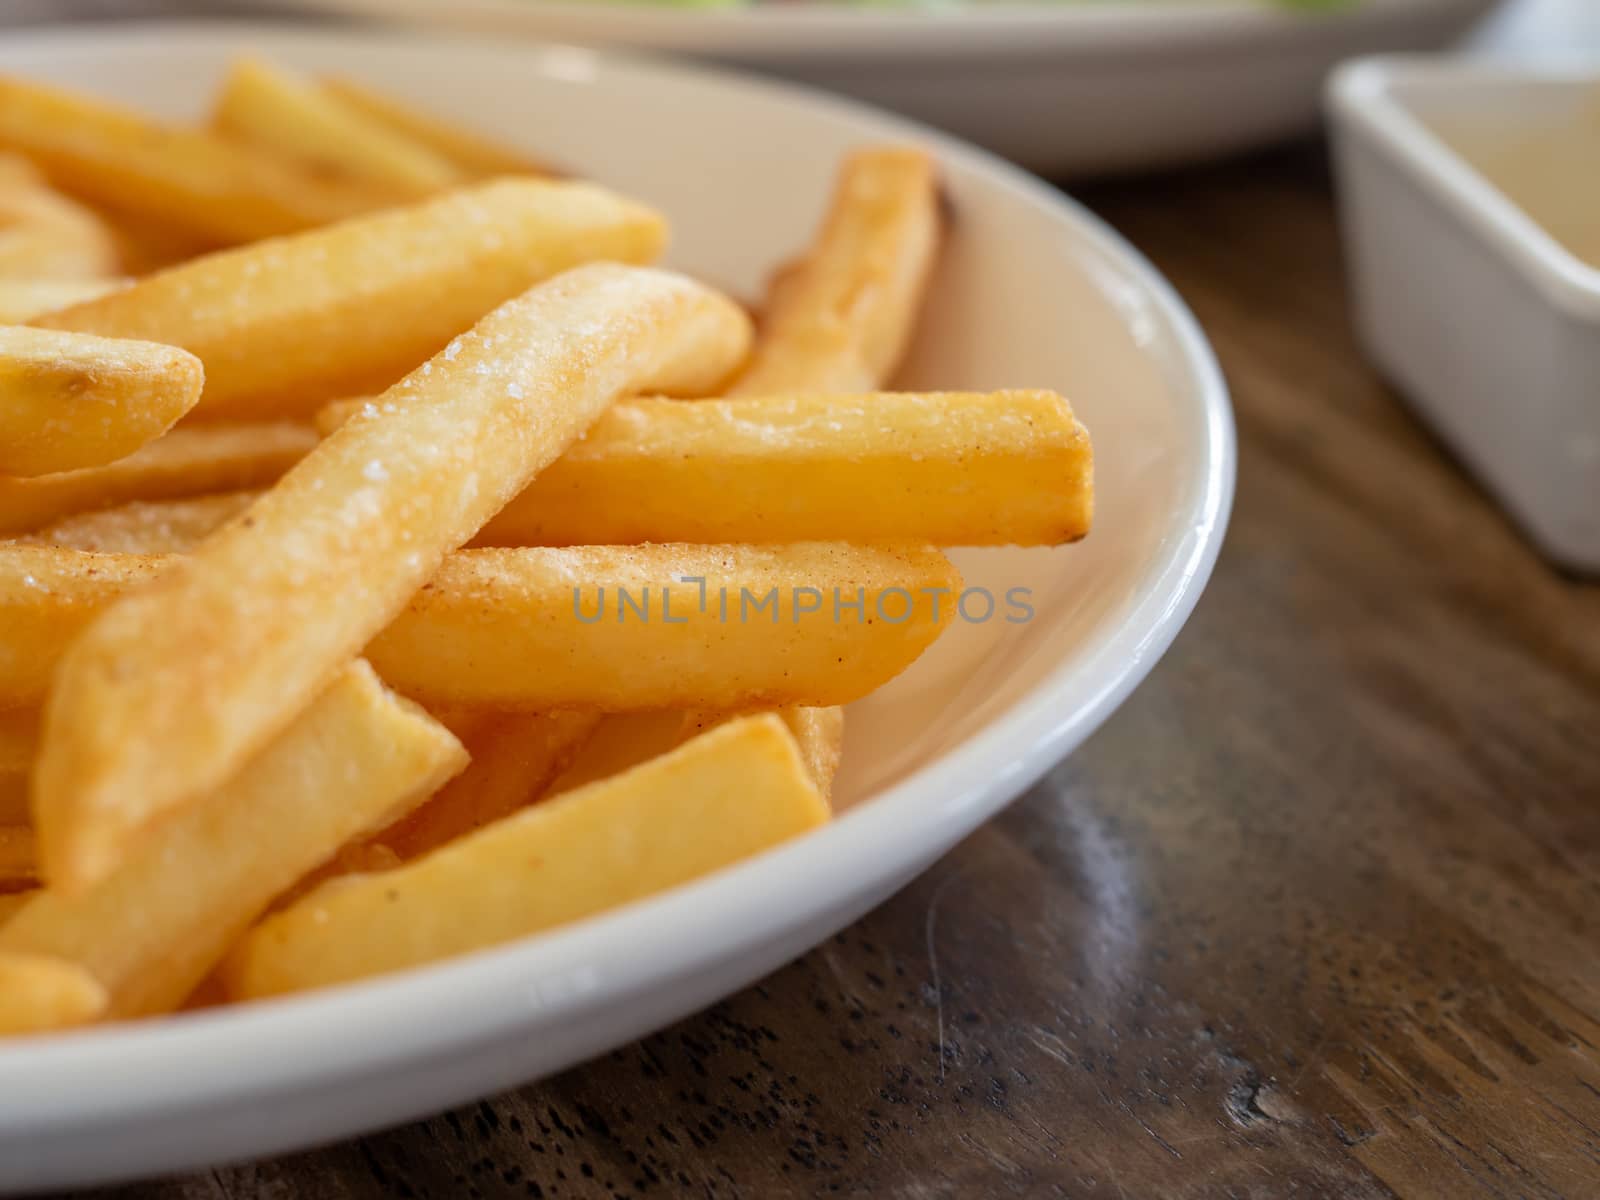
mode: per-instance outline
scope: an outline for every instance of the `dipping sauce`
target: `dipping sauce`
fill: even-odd
[[[1551,234],[1568,251],[1589,265],[1600,269],[1600,90],[1597,86],[1571,108],[1560,112],[1487,115],[1439,114],[1425,121],[1432,131]]]

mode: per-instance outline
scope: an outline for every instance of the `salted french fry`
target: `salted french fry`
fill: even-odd
[[[109,1016],[126,1018],[174,1009],[207,975],[231,942],[281,893],[352,840],[384,826],[465,764],[465,753],[453,736],[419,709],[388,694],[364,663],[347,668],[275,741],[207,800],[170,817],[93,887],[72,896],[53,889],[40,893],[0,928],[0,952],[48,954],[83,966],[107,991]]]
[[[128,285],[126,278],[110,278],[87,280],[70,280],[27,278],[0,278],[0,324],[22,324],[61,309],[106,295]]]
[[[858,151],[845,161],[820,237],[801,262],[783,270],[770,290],[754,355],[731,390],[744,395],[796,391],[866,392],[880,387],[890,377],[909,341],[940,240],[940,216],[934,165],[928,155],[908,148]]]
[[[961,578],[947,558],[930,548],[865,548],[841,543],[801,543],[777,547],[673,545],[465,551],[455,555],[366,649],[375,666],[394,687],[426,703],[531,711],[567,708],[616,712],[665,707],[747,708],[765,704],[837,704],[858,699],[905,669],[953,620]]]
[[[649,269],[597,264],[573,270],[500,307],[395,386],[404,401],[378,419],[348,425],[324,441],[240,518],[218,531],[158,580],[99,615],[59,662],[48,704],[34,784],[45,867],[53,885],[77,889],[106,874],[128,838],[159,816],[217,787],[294,716],[338,667],[393,618],[451,550],[465,541],[537,472],[556,458],[623,391],[701,386],[731,371],[749,346],[748,320],[736,304],[687,278]]]
[[[0,887],[13,887],[20,884],[36,883],[39,877],[37,852],[33,830],[24,826],[0,826]]]
[[[301,231],[362,212],[386,202],[387,197],[349,181],[325,178],[257,148],[238,145],[208,132],[160,123],[101,99],[28,80],[0,77],[0,146],[19,152],[40,165],[53,183],[87,199],[155,218],[223,243],[240,242]]]
[[[869,543],[924,542],[940,546],[1051,545],[1077,540],[1087,532],[1092,512],[1092,454],[1088,436],[1060,395],[1044,391],[979,394],[871,394],[859,396],[776,396],[682,402],[643,398],[614,406],[563,457],[542,473],[482,531],[475,545],[584,545],[659,541],[770,542],[835,539]]]
[[[68,645],[94,616],[124,593],[157,578],[169,561],[162,558],[85,554],[46,547],[0,545],[0,708],[30,707],[43,701],[57,663]]]
[[[521,153],[410,107],[348,79],[326,78],[321,81],[322,90],[348,107],[383,125],[395,133],[429,148],[472,177],[486,177],[505,174],[549,174],[548,169]]]
[[[591,713],[560,712],[528,714],[494,714],[483,721],[463,740],[471,759],[467,768],[422,806],[375,838],[375,842],[393,852],[397,861],[412,859],[518,811],[538,797],[578,751],[600,720]]]
[[[960,577],[948,560],[933,550],[813,543],[774,547],[677,545],[479,550],[452,553],[366,650],[389,683],[432,706],[538,712],[563,708],[624,712],[660,707],[738,709],[764,703],[819,704],[852,701],[902,671],[955,617]],[[192,559],[101,554],[14,543],[0,548],[0,707],[39,704],[75,638],[120,597],[162,593],[156,582],[167,571],[180,576]],[[175,674],[188,655],[162,660],[156,679],[193,729],[226,691],[209,683],[182,704]],[[186,630],[195,648],[201,644],[201,626],[181,623],[168,637]],[[294,631],[288,617],[273,625],[275,638]]]
[[[163,434],[198,402],[204,378],[200,360],[182,349],[156,343],[60,331],[0,326],[0,474],[33,476],[99,466],[121,459]]]
[[[42,326],[158,341],[185,347],[204,361],[208,385],[195,415],[236,419],[309,414],[329,398],[386,388],[498,305],[570,266],[594,259],[649,261],[662,249],[666,229],[658,214],[589,184],[520,179],[496,181],[296,236],[208,255],[141,280],[124,291],[39,319]]]
[[[415,198],[465,182],[467,175],[434,150],[378,121],[310,81],[256,58],[244,58],[234,62],[216,98],[211,124],[218,133],[279,153],[320,173],[345,174],[396,194],[398,198]]]
[[[805,832],[826,821],[827,812],[787,731],[778,719],[769,715],[732,722],[636,769],[528,808],[394,871],[332,880],[248,932],[226,961],[221,974],[231,997],[245,999],[297,991],[367,977],[506,942],[588,916],[684,883]]]
[[[0,952],[0,1037],[34,1034],[86,1024],[102,1017],[108,1007],[105,991],[89,972],[76,964],[46,955]]]
[[[39,182],[15,182],[0,186],[0,276],[76,280],[101,278],[119,271],[120,258],[114,236],[94,212]]]
[[[17,540],[30,544],[52,546],[102,553],[153,555],[186,553],[215,530],[241,514],[262,494],[258,491],[237,491],[160,501],[136,501],[113,508],[82,513],[61,519]]]
[[[311,427],[289,422],[271,423],[176,428],[128,456],[103,466],[27,478],[0,477],[0,536],[31,532],[68,515],[137,501],[194,496],[271,484],[319,442]]]

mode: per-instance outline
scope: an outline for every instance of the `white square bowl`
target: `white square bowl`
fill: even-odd
[[[1465,60],[1383,57],[1350,63],[1336,74],[1329,87],[1335,158],[1358,333],[1369,354],[1551,559],[1573,571],[1600,573],[1600,271],[1578,258],[1434,132],[1438,122],[1459,126],[1482,119],[1500,133],[1573,119],[1600,86],[1600,66],[1511,66]]]

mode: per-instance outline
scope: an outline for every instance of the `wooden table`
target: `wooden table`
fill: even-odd
[[[1171,276],[1213,338],[1234,390],[1241,440],[1240,487],[1230,535],[1208,594],[1166,661],[1102,732],[1037,788],[879,911],[783,971],[697,1017],[550,1081],[419,1124],[312,1153],[104,1194],[118,1199],[678,1196],[784,1198],[816,1195],[1154,1197],[1412,1196],[1596,1197],[1600,1178],[1600,590],[1552,572],[1362,360],[1349,331],[1330,185],[1319,146],[1081,193]]]

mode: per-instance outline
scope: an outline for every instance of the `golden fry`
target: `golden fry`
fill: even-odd
[[[106,295],[128,285],[128,280],[120,278],[76,280],[0,278],[0,324],[8,325],[25,323],[67,307]]]
[[[428,147],[473,177],[487,177],[506,174],[548,175],[548,169],[521,153],[410,107],[348,79],[326,78],[320,82],[324,91],[347,106],[384,125],[394,132]]]
[[[0,78],[0,145],[22,153],[41,165],[53,182],[88,199],[158,219],[226,244],[297,232],[366,211],[384,202],[385,197],[347,181],[322,178],[278,157],[204,132],[158,122],[97,98],[18,78]]]
[[[601,711],[710,706],[728,711],[764,702],[812,704],[853,700],[899,673],[954,619],[961,578],[946,558],[933,550],[812,543],[777,547],[673,545],[485,550],[453,553],[366,650],[382,675],[396,687],[434,706],[531,711],[571,708]],[[70,643],[100,614],[129,592],[159,594],[152,581],[192,560],[90,553],[14,543],[0,548],[0,707],[39,704]],[[168,682],[181,659],[167,659],[160,669]],[[705,609],[699,609],[701,585],[684,579],[705,579]]]
[[[564,770],[549,783],[545,796],[554,796],[615,776],[669,752],[701,730],[689,728],[689,714],[680,709],[649,709],[640,711],[608,714],[602,718],[577,750]]]
[[[767,704],[836,704],[858,699],[906,668],[953,619],[961,579],[947,558],[932,549],[859,547],[840,543],[805,543],[774,547],[671,545],[468,551],[457,554],[366,649],[376,668],[395,688],[426,703],[531,711],[566,708],[611,711],[690,706],[735,709]]]
[[[33,476],[103,465],[125,457],[162,434],[199,401],[204,372],[198,358],[176,347],[148,342],[20,327],[0,327],[0,474]]]
[[[801,262],[786,269],[774,280],[763,315],[761,335],[748,367],[732,387],[737,395],[796,391],[865,392],[884,386],[908,345],[940,241],[940,216],[934,165],[929,155],[908,148],[859,151],[846,160],[818,241]]]
[[[843,540],[868,543],[923,542],[940,546],[1055,545],[1084,537],[1092,516],[1092,455],[1089,438],[1064,399],[1051,392],[1000,392],[989,394],[870,394],[862,396],[768,396],[693,402],[645,399],[616,404],[585,436],[496,516],[474,542],[478,545],[595,545],[666,541],[778,543],[805,540]]]
[[[123,858],[117,869],[90,888],[72,896],[53,889],[39,894],[0,928],[0,953],[44,953],[79,964],[105,987],[110,1017],[130,1017],[172,1010],[203,980],[232,941],[280,894],[351,840],[382,827],[464,765],[466,755],[452,735],[418,709],[389,695],[364,663],[347,668],[266,750],[204,802],[173,815]]]
[[[844,725],[844,711],[837,706],[811,707],[793,705],[776,710],[794,738],[810,776],[825,800],[831,799],[832,784],[842,758]],[[737,713],[692,711],[683,714],[679,739],[684,740],[739,717]],[[623,718],[608,718],[608,725]]]
[[[113,234],[95,213],[38,182],[0,183],[0,276],[72,280],[97,279],[117,272],[121,261]]]
[[[33,1034],[85,1024],[100,1018],[106,1010],[107,998],[104,990],[90,974],[78,965],[45,955],[0,953],[0,1037]]]
[[[177,428],[125,458],[102,466],[29,478],[0,478],[0,535],[26,533],[72,514],[136,501],[192,496],[264,485],[275,480],[318,444],[318,438],[309,426],[285,422],[267,424]]]
[[[523,808],[538,797],[567,764],[600,720],[594,713],[562,712],[526,714],[494,714],[483,721],[464,740],[472,761],[464,771],[414,812],[376,837],[375,841],[393,851],[399,861],[416,858]]]
[[[257,491],[238,491],[161,501],[137,501],[113,508],[77,514],[53,523],[20,540],[29,543],[103,553],[150,555],[187,553],[205,537],[245,511],[262,494]]]
[[[221,973],[231,996],[242,999],[285,993],[375,975],[502,943],[609,909],[695,879],[813,828],[827,819],[827,808],[809,778],[791,737],[778,719],[767,714],[732,722],[632,771],[533,806],[394,871],[331,881],[259,924],[232,951]]]
[[[196,415],[234,419],[309,414],[326,399],[387,387],[498,305],[553,274],[588,260],[649,261],[660,252],[666,235],[662,219],[650,210],[589,184],[522,179],[492,182],[289,238],[212,254],[146,278],[121,292],[39,319],[41,326],[152,340],[185,347],[204,361],[208,385]]]
[[[465,182],[465,174],[434,150],[376,120],[313,83],[263,61],[249,58],[235,61],[217,97],[212,122],[215,131],[284,155],[319,173],[350,176],[378,188],[394,191],[398,198],[415,198]]]
[[[496,310],[395,387],[398,404],[375,419],[348,424],[322,443],[241,517],[214,534],[154,583],[100,614],[60,660],[49,700],[35,780],[45,867],[56,886],[82,887],[111,869],[125,840],[158,816],[214,789],[289,721],[339,667],[401,610],[450,550],[465,541],[537,472],[555,459],[623,390],[692,387],[725,375],[746,353],[748,321],[735,304],[696,283],[664,272],[598,263],[569,272]]]

